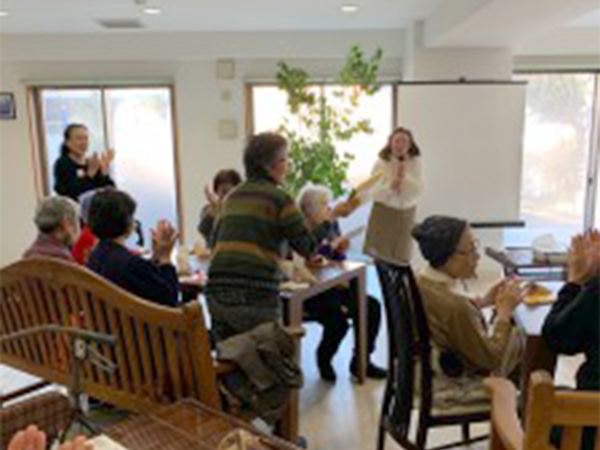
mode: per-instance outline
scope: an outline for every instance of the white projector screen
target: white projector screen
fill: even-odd
[[[425,192],[418,208],[418,216],[422,218],[431,214],[448,214],[464,218],[472,222],[483,221],[499,222],[519,220],[519,205],[525,102],[525,85],[508,83],[502,84],[417,84],[399,84],[398,91],[398,125],[410,128],[422,152],[422,160],[425,182]]]

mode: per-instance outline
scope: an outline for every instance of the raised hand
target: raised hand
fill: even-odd
[[[9,442],[7,450],[46,450],[46,437],[45,433],[41,431],[34,425],[30,425],[26,430],[20,431],[14,435],[10,442]]]
[[[480,308],[491,306],[495,304],[496,298],[499,294],[506,286],[511,280],[507,278],[503,278],[492,286],[484,296],[473,299],[473,303],[474,303]]]
[[[522,301],[525,296],[528,289],[528,286],[519,280],[515,279],[508,281],[499,288],[495,300],[496,311],[499,319],[510,320],[511,317],[514,310]]]
[[[110,164],[114,161],[115,156],[115,152],[114,149],[109,148],[102,155],[100,158],[100,168],[103,174],[106,175],[109,173]]]
[[[11,440],[8,445],[7,450],[46,450],[47,439],[45,433],[41,431],[34,425],[29,425],[26,430],[18,432]],[[58,450],[93,450],[93,445],[87,441],[84,436],[80,436],[73,441],[63,443]]]
[[[101,163],[99,158],[97,154],[95,153],[88,159],[87,164],[87,175],[92,178],[95,177],[98,172],[101,168]]]
[[[209,185],[207,184],[204,189],[205,198],[213,208],[217,209],[220,202],[219,198]]]
[[[600,272],[600,238],[597,229],[585,235],[578,234],[572,238],[571,245],[569,249],[567,263],[567,281],[576,284],[582,284]]]
[[[333,218],[347,217],[353,213],[358,206],[360,206],[360,202],[356,202],[353,198],[349,200],[340,202],[333,209]]]
[[[166,220],[160,220],[157,225],[156,228],[151,230],[153,250],[153,259],[161,263],[171,263],[171,255],[178,237],[178,231]]]

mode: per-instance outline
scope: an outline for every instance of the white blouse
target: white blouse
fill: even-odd
[[[382,172],[382,177],[372,189],[374,200],[387,206],[396,209],[408,209],[416,206],[424,188],[424,180],[422,174],[420,157],[415,157],[408,160],[406,174],[403,183],[399,191],[391,190],[390,185],[394,176],[393,174],[394,164],[379,157],[371,173]]]

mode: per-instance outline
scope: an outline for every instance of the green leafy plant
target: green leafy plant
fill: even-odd
[[[351,154],[338,152],[335,144],[351,141],[356,135],[372,133],[371,123],[368,118],[359,117],[358,110],[362,98],[376,93],[379,87],[377,77],[383,54],[380,48],[370,58],[366,57],[357,45],[351,47],[344,64],[337,76],[331,97],[326,96],[324,85],[315,86],[307,72],[301,68],[291,67],[284,62],[279,62],[277,76],[278,87],[288,94],[288,107],[291,118],[284,120],[279,129],[285,135],[290,144],[290,159],[292,163],[286,182],[286,188],[295,196],[306,183],[311,182],[328,186],[336,197],[344,193],[349,165],[353,158]]]

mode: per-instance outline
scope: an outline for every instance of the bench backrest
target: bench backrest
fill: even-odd
[[[194,398],[207,405],[219,409],[219,402],[215,374],[207,333],[200,304],[195,301],[180,308],[168,308],[137,297],[83,267],[56,259],[39,257],[19,261],[0,270],[0,337],[33,327],[47,324],[75,327],[116,336],[118,340],[114,348],[102,343],[91,347],[117,365],[117,370],[109,375],[86,360],[83,369],[83,383],[86,393],[93,397],[129,410],[145,410],[160,403],[169,403],[185,397]],[[0,362],[32,374],[51,382],[66,385],[70,380],[70,339],[65,335],[46,332],[31,336],[22,337],[0,345]]]

